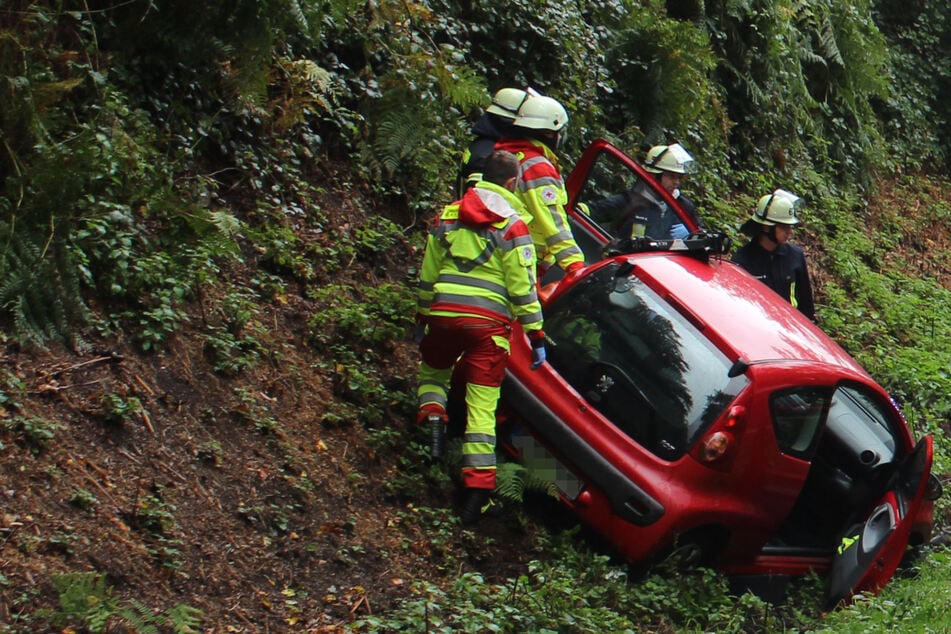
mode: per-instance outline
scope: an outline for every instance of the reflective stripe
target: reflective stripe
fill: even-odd
[[[467,306],[480,309],[484,312],[492,313],[501,317],[506,321],[511,321],[515,315],[505,306],[496,301],[486,298],[482,298],[469,295],[461,295],[453,293],[437,293],[433,301],[434,303],[447,304],[452,304],[458,306]]]
[[[539,311],[530,315],[521,315],[518,320],[520,324],[524,326],[536,323],[540,323],[543,322],[543,313]]]
[[[560,242],[569,240],[573,237],[571,233],[564,231],[560,231],[560,232],[546,237],[546,243],[549,247],[557,244]]]
[[[464,454],[463,456],[462,463],[463,467],[478,468],[484,468],[495,467],[497,463],[494,451],[490,454]]]
[[[478,433],[466,433],[463,437],[463,443],[490,443],[494,446],[497,437],[494,435]]]
[[[439,275],[437,283],[443,282],[463,286],[479,288],[503,295],[507,294],[507,289],[502,285],[489,280],[478,278],[466,277],[448,273]]]
[[[563,183],[561,179],[554,177],[540,177],[527,181],[522,181],[520,188],[519,186],[520,191],[525,192],[545,186],[551,186],[559,188],[563,187]]]
[[[419,401],[426,400],[424,402],[445,403],[447,399],[445,388],[441,385],[437,384],[421,384],[417,392]]]
[[[560,262],[570,257],[575,256],[582,256],[582,251],[577,247],[573,246],[567,248],[560,251],[556,254],[556,261]]]
[[[533,293],[529,293],[531,294],[510,298],[510,300],[514,305],[518,306],[522,306],[530,304],[537,301],[537,294]]]

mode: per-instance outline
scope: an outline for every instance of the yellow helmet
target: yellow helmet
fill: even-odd
[[[783,189],[776,189],[775,191],[760,198],[751,216],[751,220],[766,226],[773,226],[777,224],[790,225],[796,225],[800,222],[797,216],[797,211],[802,202],[799,197]]]
[[[522,105],[528,100],[531,95],[528,91],[516,88],[502,88],[493,95],[491,104],[486,108],[486,112],[511,120],[515,119]]]
[[[647,171],[655,174],[659,174],[666,171],[683,174],[689,174],[697,171],[696,160],[678,143],[667,145],[658,145],[651,148],[647,153],[644,166]]]

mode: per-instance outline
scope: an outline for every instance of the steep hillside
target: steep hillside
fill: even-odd
[[[207,335],[222,301],[220,286],[209,286],[191,303],[186,325],[156,353],[142,353],[119,336],[86,335],[92,348],[81,356],[61,349],[31,353],[7,344],[0,359],[3,405],[0,432],[0,588],[0,622],[8,631],[78,631],[80,610],[68,602],[81,592],[96,598],[104,616],[130,610],[139,619],[188,621],[187,607],[201,610],[199,632],[340,631],[357,617],[383,613],[414,594],[416,582],[447,583],[464,571],[478,570],[491,580],[519,575],[529,560],[538,556],[538,523],[515,511],[466,531],[450,520],[452,500],[442,493],[447,475],[437,468],[428,476],[406,481],[400,469],[416,453],[393,448],[408,438],[414,412],[406,397],[415,382],[416,351],[407,337],[382,353],[381,384],[395,397],[369,425],[352,416],[362,405],[353,366],[316,343],[312,320],[328,307],[290,288],[253,307],[259,356],[249,369],[216,373]],[[371,262],[357,259],[327,278],[356,292],[384,284],[407,284],[420,255],[408,240],[377,253]],[[913,237],[894,254],[909,267],[932,267],[950,285],[948,261],[922,255],[951,253],[947,227],[928,235],[926,251]],[[330,192],[322,203],[336,225],[359,227],[368,222],[361,205],[333,205],[353,197],[355,192]],[[221,277],[240,286],[252,287],[262,254],[246,253],[243,264],[230,264]],[[886,187],[870,214],[870,226],[892,217],[898,203]],[[298,234],[316,242],[326,238],[313,227],[298,227]],[[111,616],[106,631],[126,631],[119,616]],[[152,610],[135,613],[135,600]]]

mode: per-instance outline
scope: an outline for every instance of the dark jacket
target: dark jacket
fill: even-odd
[[[802,312],[811,321],[816,322],[814,300],[804,252],[799,246],[789,243],[778,246],[773,252],[765,249],[754,239],[735,252],[732,259],[755,277],[764,283]]]
[[[615,226],[616,235],[622,239],[631,238],[634,231],[635,224],[644,226],[644,236],[656,239],[669,239],[672,226],[684,223],[674,210],[670,208],[664,200],[644,183],[640,182],[632,189],[617,196],[623,196],[623,211]],[[696,205],[682,194],[677,200],[683,210],[689,214],[699,227],[703,227],[696,210]]]
[[[457,181],[457,193],[460,199],[466,190],[482,179],[482,172],[485,160],[493,153],[496,141],[506,134],[510,128],[510,121],[491,113],[484,113],[473,126],[471,130],[473,137],[467,149],[463,155]]]

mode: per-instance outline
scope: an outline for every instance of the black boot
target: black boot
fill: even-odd
[[[430,456],[433,461],[437,461],[441,459],[445,452],[445,444],[446,424],[442,416],[435,414],[428,415],[428,422],[430,430]]]
[[[460,518],[463,525],[471,525],[477,522],[485,515],[492,515],[493,507],[497,506],[491,498],[491,491],[487,489],[466,489],[462,502],[460,513]]]

